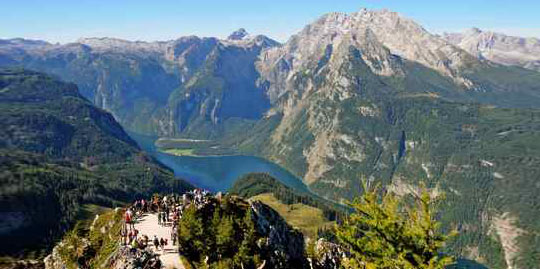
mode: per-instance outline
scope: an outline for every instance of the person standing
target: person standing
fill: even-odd
[[[171,237],[172,245],[174,246],[176,245],[177,237],[177,227],[176,223],[173,223],[173,226],[171,230]]]
[[[120,231],[122,238],[122,245],[124,245],[124,246],[128,244],[129,243],[128,238],[127,226],[125,224],[121,229],[121,233]]]
[[[169,220],[169,207],[170,206],[166,205],[165,210],[165,219],[167,223]]]
[[[154,235],[153,243],[156,251],[158,251],[159,247],[160,247],[160,242],[156,235]]]
[[[146,234],[142,236],[144,237],[143,238],[146,246],[148,246],[149,240],[148,236]]]
[[[163,217],[162,215],[163,221],[163,226],[167,226],[167,220],[168,222],[167,217],[167,211],[163,211]]]
[[[165,212],[164,210],[161,214],[162,222],[162,226],[165,226],[166,224],[165,216]]]
[[[134,228],[133,213],[131,209],[128,209],[125,213],[125,221],[126,225],[131,229],[135,229]]]
[[[166,241],[162,238],[160,238],[160,245],[162,249],[163,252],[165,249]]]

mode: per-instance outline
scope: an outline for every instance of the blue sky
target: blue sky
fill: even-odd
[[[282,41],[298,31],[305,25],[325,13],[333,11],[346,12],[354,12],[363,7],[374,9],[386,8],[400,13],[415,20],[434,33],[440,33],[444,31],[460,31],[473,26],[488,30],[493,30],[515,35],[540,37],[540,0],[416,0],[279,0],[111,0],[2,0],[0,12],[0,38],[24,37],[64,43],[74,41],[81,37],[115,37],[133,40],[167,40],[186,35],[213,36],[224,37],[237,28],[244,27],[251,33],[261,33]]]

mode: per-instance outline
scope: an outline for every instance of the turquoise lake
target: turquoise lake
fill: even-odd
[[[303,191],[310,192],[300,179],[280,166],[261,157],[236,155],[232,156],[210,156],[206,157],[180,156],[175,156],[163,153],[157,151],[154,145],[155,138],[151,137],[134,134],[130,134],[133,139],[137,141],[141,148],[150,153],[159,161],[173,170],[176,176],[185,179],[196,186],[202,188],[215,192],[220,191],[225,191],[231,187],[237,179],[246,174],[256,172],[267,173],[290,187]]]

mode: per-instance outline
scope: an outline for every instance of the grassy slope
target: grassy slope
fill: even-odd
[[[236,181],[229,191],[230,193],[243,197],[262,201],[278,212],[291,225],[297,227],[307,236],[312,238],[316,237],[318,229],[329,226],[346,213],[344,207],[335,204],[310,193],[300,192],[290,188],[268,175],[263,173],[253,173],[245,176]]]
[[[273,193],[264,193],[252,197],[249,199],[261,201],[266,204],[276,211],[292,226],[298,229],[306,236],[310,238],[316,238],[318,229],[331,226],[336,222],[332,221],[328,221],[325,217],[322,210],[317,208],[300,203],[290,204],[285,204],[274,197]]]

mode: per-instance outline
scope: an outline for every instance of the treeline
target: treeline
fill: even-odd
[[[257,232],[249,205],[241,200],[233,200],[226,195],[222,200],[212,199],[200,209],[195,206],[189,206],[184,212],[179,222],[178,233],[180,252],[199,267],[218,268],[257,268],[271,253],[265,253],[258,247],[257,241],[264,237]]]

